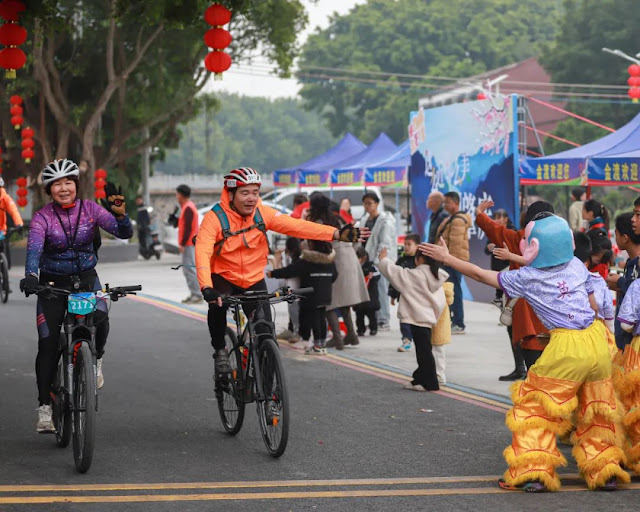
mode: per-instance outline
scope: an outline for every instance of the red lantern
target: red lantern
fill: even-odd
[[[106,181],[102,178],[100,178],[95,181],[94,185],[96,189],[104,189],[106,185]]]
[[[28,195],[28,190],[25,188],[18,188],[16,192],[16,194],[20,197],[27,197]]]
[[[213,51],[208,54],[205,58],[205,66],[209,71],[214,73],[214,79],[219,79],[222,73],[227,70],[231,66],[232,60],[230,56],[224,52],[220,51]]]
[[[4,47],[0,52],[0,67],[6,70],[5,78],[12,79],[16,79],[16,70],[24,66],[26,62],[26,55],[20,48],[14,47]]]
[[[214,49],[218,50],[222,50],[228,47],[231,43],[233,38],[229,32],[225,29],[216,27],[209,30],[205,33],[204,37],[204,41],[207,46]]]
[[[23,149],[31,149],[34,147],[35,143],[33,140],[34,139],[26,138],[28,139],[23,139],[21,144]]]
[[[487,99],[487,97],[485,93],[483,92],[481,92],[477,94],[477,100],[483,100]]]
[[[628,67],[628,72],[630,76],[635,77],[640,77],[640,65],[636,64],[633,64]]]
[[[16,130],[20,129],[20,125],[21,126],[23,122],[23,118],[20,116],[13,116],[10,121]]]
[[[204,17],[206,22],[210,25],[215,26],[221,26],[226,24],[230,22],[232,14],[230,10],[220,4],[214,4],[206,9]]]
[[[22,105],[23,101],[20,95],[12,95],[10,98],[10,104],[15,105]]]
[[[15,105],[10,108],[10,112],[12,116],[21,116],[23,113],[23,109],[22,107],[18,105]]]
[[[16,180],[16,185],[19,187],[26,187],[27,185],[27,180],[25,177],[21,177]]]
[[[628,96],[631,98],[634,103],[637,103],[640,98],[640,88],[636,87],[631,87],[628,92]]]
[[[94,172],[94,176],[96,180],[101,178],[104,179],[107,177],[107,173],[105,169],[99,168]]]
[[[97,199],[101,199],[106,198],[106,193],[104,189],[96,189],[94,193],[94,197]]]
[[[21,135],[23,139],[32,138],[33,138],[34,134],[33,128],[27,127],[22,130]]]
[[[35,153],[32,149],[28,148],[29,149],[24,149],[22,152],[22,156],[27,164],[29,164],[34,156]]]
[[[0,44],[7,46],[18,46],[23,44],[26,40],[27,36],[27,32],[25,28],[20,26],[15,23],[6,23],[0,26]]]
[[[18,206],[22,208],[24,208],[28,203],[28,201],[26,197],[19,197],[17,201]]]
[[[7,21],[11,21],[15,22],[19,20],[20,13],[27,9],[24,3],[16,0],[5,0],[0,3],[0,17]]]

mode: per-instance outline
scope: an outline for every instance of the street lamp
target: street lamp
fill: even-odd
[[[629,55],[625,53],[618,49],[614,49],[614,50],[604,47],[602,49],[603,53],[604,52],[612,54],[624,59],[625,59],[634,63],[640,65],[640,60]],[[635,56],[640,58],[640,53],[639,53]]]

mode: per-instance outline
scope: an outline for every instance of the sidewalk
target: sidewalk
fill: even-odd
[[[498,324],[499,311],[494,305],[472,302],[465,302],[466,335],[452,336],[452,343],[446,347],[446,373],[448,384],[455,384],[508,397],[510,382],[498,382],[498,376],[510,373],[514,366],[506,328]],[[180,303],[189,293],[181,270],[170,270],[180,263],[179,256],[164,253],[161,260],[138,261],[125,263],[106,263],[97,265],[102,285],[108,283],[113,286],[142,284],[144,294]],[[347,347],[339,354],[398,369],[405,373],[415,371],[416,365],[414,350],[404,353],[397,352],[401,337],[396,316],[396,307],[392,307],[392,330],[387,332],[379,332],[375,337],[365,336],[360,338],[361,343],[356,347]],[[276,328],[279,333],[288,323],[286,304],[278,304],[276,308]],[[204,314],[207,310],[207,304],[184,306]],[[22,269],[16,266],[11,271],[12,277],[19,278]]]

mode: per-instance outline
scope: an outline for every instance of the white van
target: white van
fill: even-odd
[[[342,199],[347,198],[351,201],[351,214],[357,222],[364,214],[364,208],[362,204],[362,197],[367,192],[374,192],[380,200],[379,211],[385,210],[381,189],[376,186],[341,186],[339,187],[301,187],[299,190],[297,187],[277,188],[261,196],[263,200],[283,206],[291,210],[293,209],[293,199],[296,194],[303,193],[309,195],[313,192],[318,191],[329,197],[339,205]]]

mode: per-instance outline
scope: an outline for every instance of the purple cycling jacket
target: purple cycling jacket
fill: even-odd
[[[25,275],[33,274],[38,275],[39,270],[51,274],[68,275],[93,269],[97,263],[97,258],[93,245],[95,231],[98,226],[116,237],[123,239],[131,238],[133,232],[130,220],[126,215],[122,220],[118,220],[108,211],[96,203],[86,200],[78,200],[74,206],[66,209],[53,202],[46,205],[33,215],[30,225],[25,268]]]

